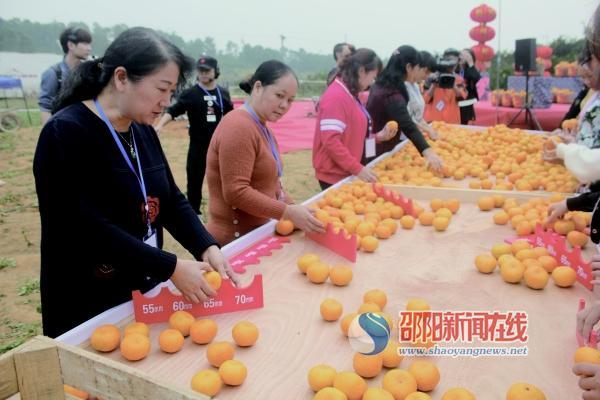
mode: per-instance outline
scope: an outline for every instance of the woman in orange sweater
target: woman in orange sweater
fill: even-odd
[[[207,156],[207,178],[209,190],[209,221],[206,228],[220,244],[224,245],[273,219],[290,219],[296,227],[308,232],[325,232],[321,222],[315,218],[307,207],[295,204],[282,187],[281,178],[283,171],[282,161],[276,139],[265,123],[278,121],[290,108],[296,94],[298,83],[294,72],[282,62],[271,60],[261,64],[250,79],[240,84],[240,88],[251,95],[248,101],[241,107],[227,114],[218,125],[210,144]]]

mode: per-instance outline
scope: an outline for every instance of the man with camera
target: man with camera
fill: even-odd
[[[449,49],[444,52],[442,59],[439,60],[435,68],[435,72],[426,80],[424,98],[426,103],[425,112],[425,119],[428,121],[444,121],[448,123],[457,124],[461,124],[461,114],[458,102],[467,99],[467,93],[464,81],[462,77],[455,73],[459,60],[459,52],[454,49]]]

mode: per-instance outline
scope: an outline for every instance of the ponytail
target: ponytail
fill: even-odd
[[[53,113],[74,103],[83,100],[96,98],[108,83],[112,75],[107,74],[104,70],[102,63],[103,58],[93,60],[85,61],[79,64],[69,75],[62,86],[58,96],[54,103],[53,109]]]
[[[370,72],[374,70],[378,70],[378,72],[382,70],[382,64],[381,60],[373,50],[363,48],[356,50],[356,52],[342,61],[340,65],[338,75],[342,80],[352,95],[356,97],[360,91],[359,80],[359,72],[360,66],[364,68],[365,72]]]

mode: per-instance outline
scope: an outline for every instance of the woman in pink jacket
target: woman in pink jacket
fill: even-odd
[[[367,182],[376,182],[376,176],[373,172],[363,166],[362,161],[375,155],[375,142],[389,140],[397,134],[397,128],[385,128],[376,133],[372,133],[372,120],[367,110],[357,97],[359,93],[368,89],[382,68],[382,63],[378,56],[371,49],[359,49],[343,62],[335,79],[328,87],[320,99],[313,146],[313,165],[322,190],[349,176],[354,175]]]

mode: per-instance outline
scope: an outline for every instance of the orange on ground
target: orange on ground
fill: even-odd
[[[419,391],[428,392],[434,389],[438,384],[440,380],[440,374],[438,369],[435,364],[429,361],[423,360],[418,360],[409,365],[408,371],[412,374],[415,379],[417,383],[417,387]]]
[[[171,328],[179,330],[185,338],[189,335],[190,329],[191,324],[196,320],[190,313],[186,311],[181,310],[173,313],[169,318],[169,323]]]
[[[510,217],[507,213],[503,211],[498,211],[500,212],[496,212],[493,216],[493,220],[495,224],[500,225],[506,225],[508,222]]]
[[[167,353],[175,353],[179,351],[183,347],[184,343],[184,338],[182,334],[178,330],[174,329],[166,329],[160,333],[158,340],[160,349]]]
[[[387,368],[395,368],[399,366],[403,358],[403,356],[399,354],[399,350],[400,346],[398,342],[394,340],[389,340],[387,345],[381,354],[383,358],[383,366]]]
[[[487,254],[481,254],[476,257],[475,261],[475,265],[479,272],[485,273],[487,274],[492,273],[495,269],[497,265],[497,261],[495,257],[491,255]]]
[[[409,299],[406,306],[406,310],[409,311],[427,311],[431,309],[429,305],[426,300],[419,298],[412,298],[414,299]]]
[[[349,313],[351,314],[346,314],[342,319],[340,323],[341,332],[345,334],[344,335],[348,336],[348,330],[350,325],[352,321],[358,314],[359,313]]]
[[[391,393],[381,388],[371,387],[366,390],[362,398],[362,400],[395,400]]]
[[[430,200],[430,206],[432,211],[434,211],[434,212],[443,207],[443,200],[438,198],[437,198]]]
[[[367,384],[364,379],[354,372],[347,371],[343,371],[338,373],[334,379],[333,387],[341,391],[347,396],[348,400],[360,400],[367,389]]]
[[[398,206],[393,206],[391,209],[391,217],[394,219],[399,219],[403,217],[404,215],[404,211],[402,207]]]
[[[319,261],[314,263],[310,264],[307,270],[307,276],[310,282],[320,284],[326,281],[329,275],[329,267],[322,262]]]
[[[366,222],[361,222],[356,228],[356,234],[360,235],[361,237],[368,236],[372,235],[374,231],[375,228],[370,223]]]
[[[497,259],[499,259],[501,255],[508,254],[512,255],[511,247],[509,244],[505,243],[499,243],[494,245],[493,245],[491,249],[491,254]]]
[[[89,393],[78,389],[72,386],[65,384],[63,386],[63,391],[79,399],[86,400],[89,398]]]
[[[435,215],[433,212],[425,211],[419,215],[419,222],[424,226],[431,226],[435,217]]]
[[[444,217],[435,217],[433,221],[433,225],[436,231],[445,231],[449,225],[450,221],[448,218]]]
[[[493,198],[488,196],[483,196],[485,197],[480,197],[477,202],[478,206],[479,207],[481,211],[488,211],[494,208],[494,202]]]
[[[547,284],[549,279],[549,275],[547,271],[543,267],[539,266],[533,266],[526,269],[524,273],[524,279],[527,286],[533,289],[539,290],[544,288]]]
[[[313,253],[309,253],[302,255],[297,261],[297,265],[299,270],[304,274],[306,274],[307,268],[312,264],[316,262],[321,261],[320,260],[319,256]]]
[[[276,225],[276,231],[279,235],[286,236],[290,235],[294,230],[294,225],[292,221],[283,219],[283,220],[278,221]]]
[[[567,234],[567,239],[569,243],[573,246],[578,246],[582,248],[588,243],[589,239],[589,237],[585,234],[581,232],[574,230]]]
[[[548,273],[552,273],[554,269],[558,266],[558,264],[554,257],[547,255],[538,258],[538,260],[542,266]]]
[[[199,344],[205,344],[209,343],[213,340],[217,333],[218,328],[216,322],[210,319],[200,319],[193,322],[190,326],[190,336],[193,342]]]
[[[135,332],[143,334],[147,336],[149,336],[149,326],[142,322],[133,322],[129,324],[125,328],[124,332],[124,336],[125,336],[131,333]]]
[[[505,197],[501,195],[493,195],[492,198],[494,202],[494,206],[495,208],[499,208],[503,207],[505,201]]]
[[[530,235],[533,231],[533,227],[531,223],[527,221],[522,221],[517,225],[516,230],[517,235],[522,236]]]
[[[337,300],[332,298],[327,298],[321,303],[320,307],[320,311],[321,315],[325,321],[335,321],[339,319],[343,312],[343,307],[341,303]]]
[[[328,365],[321,364],[313,367],[309,370],[308,377],[308,382],[311,389],[316,392],[326,387],[332,387],[334,379],[337,373],[337,371],[332,367]]]
[[[372,302],[378,305],[381,310],[383,310],[387,303],[387,297],[386,293],[382,290],[378,289],[373,289],[364,293],[363,298],[364,303]]]
[[[535,256],[539,258],[543,256],[548,256],[549,254],[548,250],[546,248],[542,247],[535,247],[533,250],[535,254]]]
[[[235,350],[231,343],[222,341],[220,342],[214,342],[208,345],[206,351],[207,359],[211,365],[218,368],[225,361],[233,359],[235,355]]]
[[[546,396],[544,394],[540,389],[535,386],[531,384],[519,382],[512,385],[509,389],[506,396],[506,400],[546,400]]]
[[[375,230],[375,235],[380,239],[386,239],[392,236],[392,232],[390,228],[386,225],[380,224]]]
[[[361,239],[361,249],[367,252],[373,252],[378,248],[379,244],[379,243],[378,239],[372,236],[366,236]]]
[[[142,334],[138,333],[131,333],[123,338],[120,345],[120,352],[124,358],[130,361],[137,361],[142,359],[146,357],[149,353],[151,349],[151,345],[150,341],[148,337]]]
[[[398,226],[395,220],[391,218],[388,218],[381,221],[381,225],[387,226],[390,230],[392,234],[396,233]]]
[[[108,352],[112,351],[118,347],[120,342],[120,332],[118,328],[114,325],[110,324],[106,324],[98,327],[94,330],[90,339],[90,343],[92,347],[97,351],[104,352]]]
[[[353,277],[353,273],[351,268],[347,266],[343,265],[339,265],[331,268],[329,272],[329,278],[332,283],[337,286],[344,286],[348,285],[351,281]]]
[[[576,350],[574,357],[574,363],[583,363],[596,364],[600,364],[600,351],[594,348],[590,347],[581,347]]]
[[[313,398],[313,400],[347,400],[348,398],[345,393],[338,389],[333,387],[325,387],[317,392]]]
[[[355,353],[353,359],[353,367],[355,372],[359,375],[364,378],[372,378],[376,376],[381,372],[383,364],[383,358],[381,354],[373,355],[366,355],[359,353]]]
[[[476,398],[469,390],[462,388],[451,388],[446,391],[441,398],[441,400],[476,400]]]
[[[245,365],[240,361],[231,359],[232,360],[227,360],[222,363],[219,368],[219,374],[221,378],[224,383],[230,386],[238,386],[243,383],[247,376],[247,369]]]
[[[519,250],[515,255],[515,256],[519,261],[523,261],[526,259],[535,259],[537,258],[533,249],[522,249],[524,250]]]
[[[251,322],[247,321],[241,321],[236,323],[232,329],[232,336],[236,344],[241,347],[247,347],[251,346],[255,344],[259,337],[259,331],[256,325]]]
[[[448,209],[454,214],[455,214],[459,211],[460,207],[460,203],[458,199],[450,199],[445,201],[444,200],[443,207],[444,207]]]
[[[216,271],[209,271],[204,273],[204,278],[215,291],[219,290],[222,284],[222,279],[220,273]]]
[[[400,223],[403,229],[411,229],[414,227],[415,223],[415,218],[409,215],[405,215],[400,219]]]
[[[223,383],[218,373],[211,369],[207,369],[201,371],[197,373],[192,377],[191,384],[191,388],[195,391],[211,397],[216,396],[220,392]]]
[[[415,392],[410,394],[403,400],[432,400],[431,396],[428,395],[428,394],[420,392]]]
[[[515,256],[516,255],[518,251],[525,249],[531,249],[533,246],[526,240],[518,240],[514,242],[513,242],[511,246],[512,252]]]
[[[552,272],[552,277],[556,285],[563,288],[570,287],[576,282],[577,278],[576,272],[573,268],[566,266],[561,266],[556,268]]]
[[[383,376],[382,387],[393,395],[395,399],[403,399],[410,394],[417,391],[417,381],[411,373],[402,369],[392,369]]]
[[[525,270],[525,268],[521,262],[517,260],[510,260],[501,265],[500,269],[501,275],[505,282],[510,283],[518,283],[522,280]]]
[[[359,308],[358,310],[358,314],[360,314],[370,312],[378,312],[382,311],[378,304],[371,301],[372,302],[367,302],[362,304]]]

